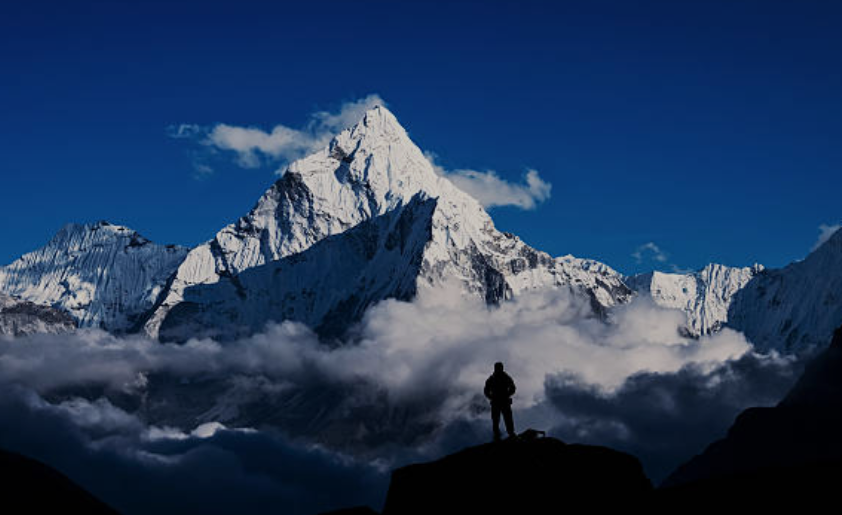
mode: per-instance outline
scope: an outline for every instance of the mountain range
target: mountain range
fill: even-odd
[[[627,277],[601,262],[569,256],[553,257],[524,243],[515,235],[497,230],[485,209],[436,170],[387,108],[378,106],[366,112],[361,121],[334,137],[324,149],[290,164],[249,213],[219,231],[212,239],[191,249],[153,243],[131,229],[106,222],[65,225],[47,245],[0,269],[0,292],[21,301],[66,312],[79,327],[97,327],[115,333],[142,332],[166,342],[206,336],[226,340],[259,332],[271,321],[293,320],[305,323],[325,339],[342,337],[371,305],[388,298],[409,300],[423,290],[455,282],[463,293],[496,305],[531,289],[562,288],[587,300],[596,319],[609,320],[612,307],[631,301],[636,296],[646,296],[662,307],[682,310],[686,315],[685,335],[698,337],[728,326],[744,332],[758,348],[796,352],[827,342],[833,329],[842,321],[842,230],[803,260],[776,271],[757,266],[735,267],[713,264],[693,273],[650,273]]]

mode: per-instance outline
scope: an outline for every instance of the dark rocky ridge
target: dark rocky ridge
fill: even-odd
[[[117,515],[117,512],[54,469],[37,461],[18,454],[0,450],[0,498],[2,502],[0,509],[3,513],[64,513],[94,515]]]
[[[710,445],[706,450],[677,469],[664,483],[664,498],[668,500],[678,498],[693,498],[712,503],[717,499],[726,499],[746,505],[774,507],[779,502],[816,502],[832,499],[842,479],[842,363],[842,326],[835,331],[831,345],[808,365],[803,375],[790,392],[775,408],[750,408],[739,415],[725,438]]]
[[[556,513],[577,508],[595,510],[615,508],[631,509],[641,506],[650,499],[652,487],[638,460],[630,455],[602,447],[568,444],[553,438],[538,438],[533,440],[515,439],[471,447],[434,462],[410,465],[394,471],[383,511],[384,515],[428,514],[435,513],[529,514]]]

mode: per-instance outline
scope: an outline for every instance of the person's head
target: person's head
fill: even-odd
[[[496,362],[494,365],[494,372],[497,373],[503,372],[504,368],[504,366],[502,362]]]

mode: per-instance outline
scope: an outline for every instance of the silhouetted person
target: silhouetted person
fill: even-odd
[[[494,372],[486,381],[484,389],[484,395],[490,400],[494,437],[495,442],[500,439],[499,419],[502,412],[508,436],[511,437],[515,436],[511,407],[512,402],[511,397],[515,392],[516,388],[513,380],[509,375],[504,372],[504,367],[502,362],[497,362],[494,366]]]

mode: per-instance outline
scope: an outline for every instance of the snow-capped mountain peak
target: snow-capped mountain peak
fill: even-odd
[[[599,267],[575,258],[554,259],[527,246],[515,236],[496,231],[490,217],[476,200],[439,175],[391,112],[381,105],[368,110],[358,123],[337,135],[322,150],[290,164],[282,177],[264,194],[250,213],[220,231],[212,240],[192,250],[177,271],[167,293],[144,327],[149,334],[157,336],[172,307],[185,302],[231,305],[214,299],[205,287],[199,297],[191,297],[188,290],[232,278],[245,271],[296,255],[302,255],[317,243],[410,204],[415,199],[436,199],[435,208],[429,212],[429,234],[422,246],[423,254],[390,256],[395,259],[421,259],[421,265],[413,282],[418,287],[431,287],[450,277],[462,281],[466,293],[478,295],[492,303],[527,289],[565,285],[588,292],[600,307],[611,306],[629,293],[618,274],[606,266]],[[399,283],[403,298],[409,295],[405,278],[395,277],[381,285],[378,295],[365,297],[372,301],[396,295]],[[296,317],[317,326],[324,321],[310,318],[313,313],[332,312],[326,307],[313,304],[305,311],[298,309]],[[319,252],[339,252],[343,244],[334,242]],[[416,268],[391,264],[387,268],[405,272]],[[370,227],[388,227],[388,222]],[[359,230],[352,239],[359,241]]]
[[[143,313],[152,307],[168,278],[187,253],[184,247],[159,245],[153,243],[132,229],[103,221],[92,224],[68,224],[61,228],[46,246],[26,254],[14,262],[0,269],[0,291],[40,305],[57,307],[70,313],[81,327],[101,327],[118,332],[132,329]]]

